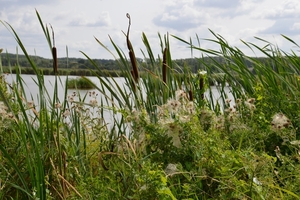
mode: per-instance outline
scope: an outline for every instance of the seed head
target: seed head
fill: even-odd
[[[272,122],[271,123],[272,127],[276,129],[280,129],[290,127],[288,126],[292,123],[291,122],[283,113],[279,113],[275,114],[272,118]]]

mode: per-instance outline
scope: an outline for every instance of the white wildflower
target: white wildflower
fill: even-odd
[[[272,118],[272,123],[271,121],[272,127],[273,128],[278,129],[287,128],[291,123],[291,122],[285,115],[281,113],[279,113],[275,114]]]
[[[178,100],[174,100],[170,99],[172,100],[168,100],[167,105],[168,110],[170,113],[174,113],[178,112],[179,107],[180,109],[181,104]]]
[[[56,103],[55,106],[56,109],[59,109],[63,106],[59,103]]]
[[[71,103],[75,102],[74,101],[74,96],[72,95],[73,96],[68,96],[68,101]],[[74,93],[73,92],[73,94],[74,94]]]
[[[63,114],[62,114],[65,119],[67,117],[71,114],[69,109],[67,108]]]
[[[251,98],[247,100],[248,103],[253,104],[254,104],[255,100],[255,98]]]
[[[253,177],[253,182],[257,185],[261,186],[263,184],[256,178],[258,177]]]
[[[185,91],[181,90],[177,90],[175,93],[176,100],[187,99],[187,95]]]
[[[173,146],[178,147],[176,148],[181,148],[182,146],[181,141],[179,136],[181,127],[180,127],[173,123],[169,124],[168,123],[168,128],[167,135],[172,138],[172,142]]]
[[[252,111],[256,109],[255,105],[254,104],[247,101],[246,100],[245,104],[248,109]]]
[[[92,107],[96,107],[98,103],[96,98],[94,98],[90,100],[90,103]]]
[[[203,76],[207,74],[207,71],[202,70],[202,71],[197,72],[199,73],[199,75]]]
[[[228,106],[230,106],[230,102],[233,100],[230,99],[225,99],[225,104]]]
[[[90,97],[95,98],[99,95],[98,94],[97,95],[95,91],[91,92],[90,90],[89,95]]]
[[[186,109],[188,113],[192,114],[196,113],[195,112],[194,102],[191,101],[186,104]]]

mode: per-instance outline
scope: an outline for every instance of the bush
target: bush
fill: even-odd
[[[91,89],[95,88],[95,86],[93,82],[89,79],[85,77],[81,77],[73,79],[68,79],[67,83],[67,87],[70,89]]]

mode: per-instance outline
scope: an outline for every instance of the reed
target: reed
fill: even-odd
[[[267,62],[245,55],[240,49],[230,46],[223,37],[211,31],[214,38],[207,41],[219,45],[219,50],[204,49],[200,46],[199,36],[197,45],[173,35],[171,39],[176,39],[188,46],[191,52],[198,51],[204,55],[197,59],[201,68],[197,74],[193,74],[188,66],[178,66],[172,60],[169,34],[163,35],[158,34],[158,42],[161,48],[160,56],[155,58],[146,34],[142,33],[145,50],[141,50],[146,62],[140,64],[136,62],[133,46],[129,38],[131,20],[128,13],[129,25],[125,38],[130,57],[109,37],[113,50],[109,49],[95,37],[96,42],[110,53],[118,62],[125,84],[119,84],[116,78],[109,76],[102,76],[105,72],[86,53],[81,53],[94,65],[90,73],[97,77],[100,84],[91,83],[95,89],[82,96],[78,91],[70,94],[67,87],[63,88],[64,92],[63,100],[58,98],[58,90],[63,85],[58,72],[53,83],[54,96],[50,96],[44,82],[44,76],[28,53],[17,33],[8,23],[1,22],[12,34],[36,75],[35,79],[39,92],[37,100],[25,94],[26,84],[22,78],[20,66],[16,65],[16,81],[7,87],[3,77],[0,83],[0,199],[208,199],[299,199],[300,187],[299,166],[299,128],[300,124],[299,111],[299,58],[295,52],[287,53],[269,42],[260,38],[256,40],[266,43],[263,47],[242,41],[251,50],[260,52],[269,58]],[[36,10],[37,17],[49,46],[49,52],[53,55],[54,70],[57,73],[54,38],[52,42],[50,31]],[[213,102],[213,94],[209,82],[219,81],[220,98]],[[105,114],[108,110],[113,118],[111,124],[107,124]],[[209,57],[214,65],[204,62],[204,56]],[[283,35],[286,40],[299,47],[293,40]],[[228,99],[228,88],[235,99]],[[225,62],[219,62],[218,57],[222,58]],[[104,96],[99,101],[98,95]]]

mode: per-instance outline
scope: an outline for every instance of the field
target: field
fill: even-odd
[[[219,45],[219,50],[203,49],[173,35],[159,36],[161,43],[161,57],[156,59],[153,54],[145,33],[141,36],[146,47],[145,57],[149,59],[146,66],[138,65],[130,39],[127,34],[128,52],[124,52],[109,38],[115,49],[108,49],[117,59],[121,72],[125,79],[125,85],[120,85],[107,76],[100,76],[101,70],[98,65],[83,52],[94,68],[90,73],[98,78],[101,86],[94,85],[96,92],[88,93],[92,99],[88,102],[76,93],[69,94],[66,87],[64,101],[59,100],[56,93],[52,97],[48,94],[41,71],[28,54],[20,38],[9,24],[2,22],[13,35],[36,75],[39,94],[37,102],[32,102],[30,97],[25,95],[23,79],[16,65],[17,78],[14,84],[7,85],[3,72],[0,81],[0,199],[173,199],[300,199],[300,111],[299,107],[300,59],[294,51],[286,52],[265,40],[257,38],[259,42],[264,42],[263,47],[250,43],[243,43],[252,50],[258,51],[268,58],[268,62],[262,62],[246,55],[240,50],[230,46],[223,37],[211,31],[214,39],[210,41]],[[172,61],[168,37],[174,37],[195,51],[201,52],[214,63],[214,70],[201,58],[197,59],[203,68],[192,74],[188,67],[180,68]],[[206,90],[210,91],[209,83],[215,82],[216,73],[223,75],[218,78],[221,103],[216,103],[203,95]],[[50,30],[36,14],[52,52],[54,71],[56,65],[55,48],[52,44]],[[107,110],[113,112],[115,117],[111,126],[107,126],[103,113]],[[53,84],[55,92],[61,85],[60,76],[56,74],[56,80]],[[234,99],[230,100],[224,88],[229,86]],[[298,46],[292,39],[283,35],[286,41]],[[104,101],[97,101],[96,95],[105,95]],[[225,62],[221,63],[214,59],[221,56]],[[106,48],[97,38],[100,47]]]

